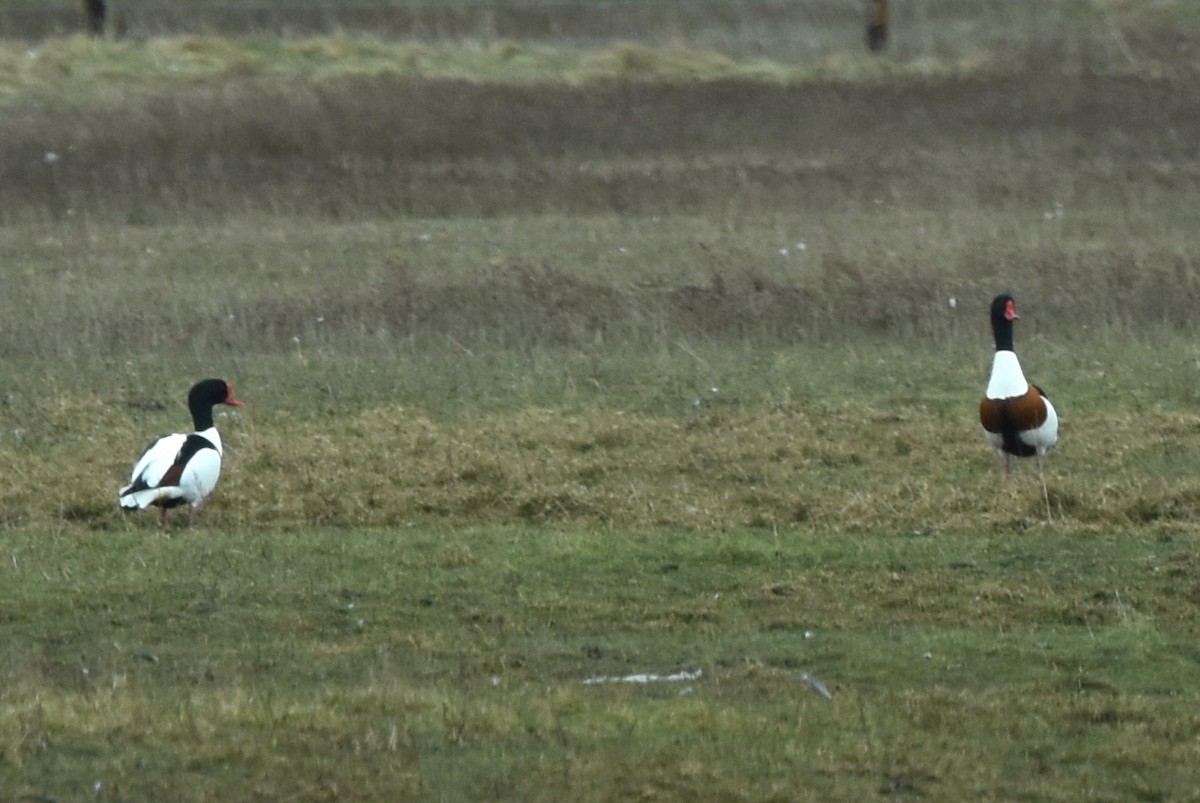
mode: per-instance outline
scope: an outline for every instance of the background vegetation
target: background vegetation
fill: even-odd
[[[187,4],[115,3],[108,37],[82,38],[75,4],[7,3],[0,13],[0,501],[1,621],[12,638],[0,662],[0,799],[857,799],[898,794],[938,799],[1179,799],[1200,795],[1196,633],[1200,351],[1195,347],[1200,17],[1188,2],[899,3],[887,54],[872,58],[862,45],[866,9],[853,2],[451,4]],[[182,399],[194,379],[227,376],[249,406],[217,419],[227,445],[225,477],[194,531],[167,534],[114,508],[115,490],[150,437],[188,425]],[[1063,413],[1062,445],[1048,460],[1049,517],[1031,464],[1004,487],[974,417],[992,351],[986,306],[1000,288],[1017,292],[1022,363]],[[686,682],[583,684],[584,679],[683,671]]]

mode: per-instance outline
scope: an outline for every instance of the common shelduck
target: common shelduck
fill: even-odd
[[[1049,504],[1044,474],[1043,460],[1047,452],[1056,444],[1058,436],[1058,416],[1052,403],[1042,390],[1026,380],[1014,349],[1013,323],[1018,317],[1013,296],[1005,293],[995,297],[991,307],[991,320],[995,341],[995,353],[988,384],[980,405],[980,420],[988,440],[996,449],[1001,459],[1004,478],[1008,479],[1010,456],[1036,456],[1048,512]]]
[[[221,404],[242,408],[245,404],[234,397],[232,385],[221,379],[207,379],[194,384],[188,395],[188,405],[193,420],[194,430],[191,434],[176,433],[163,436],[151,443],[138,460],[133,469],[130,483],[119,491],[119,506],[128,511],[144,509],[152,505],[161,508],[161,524],[167,526],[167,509],[186,504],[191,504],[188,520],[191,524],[191,512],[212,492],[219,478],[223,451],[220,437],[213,420],[213,406]]]

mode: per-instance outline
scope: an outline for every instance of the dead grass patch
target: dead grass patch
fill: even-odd
[[[1021,464],[1008,488],[1000,484],[994,460],[970,417],[950,418],[914,409],[884,416],[850,403],[817,412],[725,412],[688,419],[619,412],[572,414],[550,410],[460,415],[436,419],[404,407],[377,408],[335,419],[294,420],[285,415],[226,422],[227,461],[221,488],[204,516],[212,527],[389,526],[435,521],[463,525],[531,522],[588,527],[753,527],[785,531],[808,527],[837,532],[888,531],[898,535],[1052,527],[1100,534],[1116,527],[1173,529],[1190,526],[1200,515],[1200,490],[1187,471],[1162,465],[1140,445],[1147,432],[1168,431],[1179,449],[1200,435],[1186,413],[1073,415],[1061,449],[1047,461],[1054,519],[1046,521],[1032,464]],[[72,422],[105,422],[38,450],[10,446],[0,450],[10,480],[1,499],[12,520],[31,526],[71,524],[103,529],[154,524],[120,517],[110,499],[143,439],[134,422],[95,400],[72,403]],[[128,455],[114,454],[114,443],[129,443]]]

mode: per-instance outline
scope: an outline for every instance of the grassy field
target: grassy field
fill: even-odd
[[[1197,339],[1200,167],[1200,19],[1189,2],[898,3],[890,50],[874,58],[863,49],[864,6],[814,0],[791,4],[646,3],[624,7],[588,3],[304,4],[284,23],[274,5],[194,2],[187,22],[173,5],[125,2],[108,38],[68,36],[75,4],[7,3],[0,15],[0,356],[0,800],[1180,800],[1200,797],[1197,614],[1200,597],[1200,350]],[[190,531],[119,513],[114,495],[151,437],[188,426],[182,398],[197,377],[228,377],[248,407],[218,417],[227,452],[222,482]],[[1061,445],[1048,459],[1049,512],[1032,462],[1004,485],[975,418],[992,351],[986,307],[1005,288],[1018,295],[1017,352],[1062,414]]]
[[[1187,799],[1196,793],[1197,738],[1194,538],[1164,538],[1121,528],[1096,537],[1042,530],[959,534],[833,534],[734,528],[615,530],[544,526],[450,528],[420,525],[397,529],[302,528],[287,532],[222,528],[173,538],[150,533],[11,533],[5,539],[6,632],[19,649],[5,650],[0,740],[9,799],[367,799],[610,800],[617,799],[858,800],[897,795],[942,800]],[[637,683],[614,680],[640,673],[688,673],[683,680]]]
[[[498,0],[299,0],[286,4],[261,0],[199,0],[183,5],[162,0],[126,0],[111,5],[108,33],[121,38],[145,39],[182,34],[303,37],[346,33],[424,43],[465,40],[474,43],[511,42],[589,48],[610,46],[614,41],[633,42],[653,47],[683,43],[726,54],[790,61],[844,56],[862,47],[871,0],[736,0]],[[1031,54],[1052,50],[1069,59],[1128,62],[1137,58],[1156,60],[1186,43],[1198,12],[1182,0],[1133,3],[1122,0],[1018,0],[975,7],[947,0],[926,0],[919,3],[892,3],[889,50],[907,59],[920,58],[929,68],[944,62],[988,56],[1021,61]],[[43,40],[82,30],[80,4],[67,0],[9,0],[0,9],[0,37]]]

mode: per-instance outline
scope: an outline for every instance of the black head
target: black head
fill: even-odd
[[[1015,298],[1009,293],[1002,293],[994,298],[991,307],[991,321],[996,343],[996,351],[1013,350],[1013,331],[1012,322],[1018,318],[1015,307]]]
[[[195,384],[188,393],[188,405],[193,417],[196,431],[206,429],[212,426],[212,408],[218,404],[224,404],[235,407],[243,407],[244,403],[234,398],[232,385],[221,379],[206,379]]]

